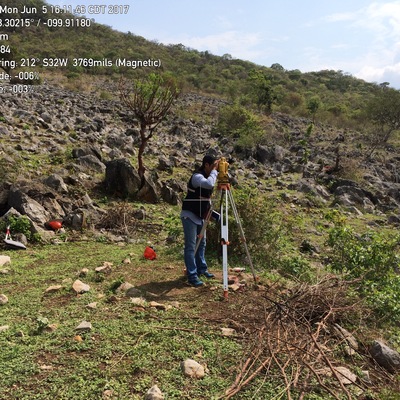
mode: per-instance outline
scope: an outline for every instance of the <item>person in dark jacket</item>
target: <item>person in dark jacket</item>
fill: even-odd
[[[201,168],[193,174],[189,180],[187,194],[182,205],[181,217],[184,233],[184,258],[187,276],[189,284],[198,287],[204,284],[200,277],[212,278],[215,276],[207,270],[207,265],[205,259],[206,238],[205,231],[200,243],[197,252],[195,252],[196,244],[207,214],[211,206],[211,197],[218,175],[218,161],[214,156],[207,155],[203,158]]]

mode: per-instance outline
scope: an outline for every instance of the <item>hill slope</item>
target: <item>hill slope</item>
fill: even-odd
[[[252,376],[250,387],[232,386],[230,394],[240,388],[236,398],[267,398],[280,392],[323,398],[394,398],[398,395],[398,376],[378,367],[369,352],[373,340],[383,338],[395,349],[400,348],[396,324],[400,319],[397,297],[400,284],[397,268],[399,211],[399,161],[396,139],[374,160],[365,160],[362,105],[377,87],[332,70],[309,74],[262,67],[177,46],[163,46],[129,34],[120,33],[96,24],[85,31],[56,29],[9,30],[16,56],[103,58],[161,59],[165,70],[173,72],[186,83],[186,88],[148,147],[144,158],[148,171],[145,188],[119,187],[105,181],[110,165],[137,165],[137,125],[118,99],[117,81],[120,75],[138,76],[148,70],[102,68],[40,68],[43,81],[26,94],[2,93],[0,120],[0,199],[1,229],[5,228],[4,212],[12,213],[12,233],[31,235],[27,252],[18,257],[11,250],[3,250],[13,261],[1,278],[1,291],[11,300],[0,308],[0,315],[5,334],[1,334],[5,371],[3,394],[24,398],[98,398],[105,395],[120,398],[140,398],[156,382],[169,398],[204,399],[223,395],[237,377]],[[218,257],[219,227],[211,226],[208,233],[210,266],[218,276],[200,292],[186,286],[182,272],[182,235],[179,217],[179,205],[192,169],[207,151],[229,158],[233,191],[260,281],[255,286],[250,276],[231,273],[234,282],[228,303],[221,302],[221,272]],[[235,135],[221,133],[219,121],[223,109],[235,99],[260,118],[263,131],[261,142],[238,147]],[[255,68],[267,73],[279,95],[270,115],[258,111],[252,95],[252,72]],[[180,374],[178,364],[188,356],[210,367],[205,380],[189,381]],[[230,266],[243,267],[246,263],[236,226],[231,226]],[[305,101],[318,93],[325,105],[312,130]],[[360,346],[356,354],[349,354],[342,338],[335,333],[336,323],[352,332]],[[115,287],[122,282],[131,282],[148,302],[135,304]],[[92,291],[78,297],[71,284],[85,266]],[[335,367],[345,367],[357,375],[355,384],[345,387]],[[150,265],[141,256],[146,244],[155,245],[160,259]],[[62,219],[65,230],[56,233],[46,228],[49,219]],[[72,334],[83,319],[93,322],[93,331]],[[106,261],[115,264],[105,277],[94,270]],[[236,329],[232,339],[219,336],[221,327]],[[134,183],[134,168],[128,168],[127,182]],[[86,309],[86,304],[97,300],[99,310]],[[169,309],[177,300],[182,310]],[[149,306],[153,299],[167,304]],[[45,292],[53,284],[61,287]],[[363,371],[368,369],[371,381]]]
[[[6,0],[3,5],[20,9],[24,4],[37,9],[35,14],[23,16],[32,21],[29,27],[3,27],[4,32],[9,34],[9,43],[12,49],[11,59],[18,60],[22,58],[39,59],[35,66],[42,74],[43,79],[50,73],[61,73],[69,78],[71,85],[81,74],[110,76],[118,79],[119,74],[140,76],[155,68],[134,68],[115,65],[117,59],[125,59],[132,62],[153,61],[160,62],[159,71],[171,72],[180,79],[189,90],[195,90],[240,101],[249,104],[254,103],[253,92],[254,87],[253,72],[258,70],[273,87],[275,110],[302,116],[308,115],[307,102],[315,96],[319,97],[323,104],[319,117],[335,124],[353,127],[360,124],[360,112],[370,97],[374,95],[378,86],[355,78],[341,71],[330,70],[310,73],[302,73],[298,70],[288,71],[271,59],[271,68],[264,67],[226,55],[221,57],[191,49],[179,44],[165,45],[149,41],[132,33],[122,33],[88,20],[89,26],[71,28],[64,25],[60,27],[46,26],[42,23],[56,16],[59,21],[73,18],[68,14],[44,14],[41,8],[46,4],[43,0],[19,1]],[[43,63],[44,58],[67,59],[67,65],[55,68]],[[20,15],[6,14],[2,18],[20,18]],[[78,80],[75,86],[82,86],[82,80]],[[37,26],[39,19],[41,23]]]

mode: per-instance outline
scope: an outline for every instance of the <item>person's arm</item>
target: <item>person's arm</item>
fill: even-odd
[[[199,173],[195,174],[192,178],[192,184],[194,188],[200,187],[206,189],[212,189],[215,185],[217,179],[218,173],[216,169],[213,169],[207,179],[201,174]]]

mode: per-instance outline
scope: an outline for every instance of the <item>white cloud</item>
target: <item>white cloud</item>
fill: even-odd
[[[389,82],[392,87],[400,88],[400,63],[398,63],[393,65],[389,65],[381,68],[377,67],[369,66],[365,66],[355,75],[358,77],[367,81],[380,83],[385,82]]]
[[[336,13],[331,15],[330,15],[323,19],[326,21],[329,22],[336,22],[354,20],[356,16],[355,15],[354,13]]]
[[[400,0],[393,1],[384,1],[380,2],[376,1],[367,6],[352,13],[333,14],[324,19],[328,22],[350,24],[346,27],[355,29],[353,37],[358,39],[354,43],[359,49],[360,44],[367,49],[361,54],[354,55],[352,60],[342,60],[342,69],[350,69],[353,75],[365,80],[375,82],[379,82],[387,81],[394,87],[400,88]]]
[[[181,43],[188,47],[200,50],[208,50],[213,54],[220,55],[227,53],[231,54],[234,58],[249,59],[254,59],[260,56],[263,52],[255,47],[260,45],[262,40],[259,34],[255,33],[244,33],[232,30],[221,33],[203,36],[174,38],[168,39],[168,43]]]

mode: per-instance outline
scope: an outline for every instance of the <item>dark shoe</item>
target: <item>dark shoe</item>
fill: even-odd
[[[190,281],[188,281],[189,285],[196,287],[199,287],[204,285],[204,282],[197,278],[197,279]]]
[[[215,276],[215,275],[207,271],[206,271],[201,274],[201,275],[209,279],[212,278],[216,277]]]

